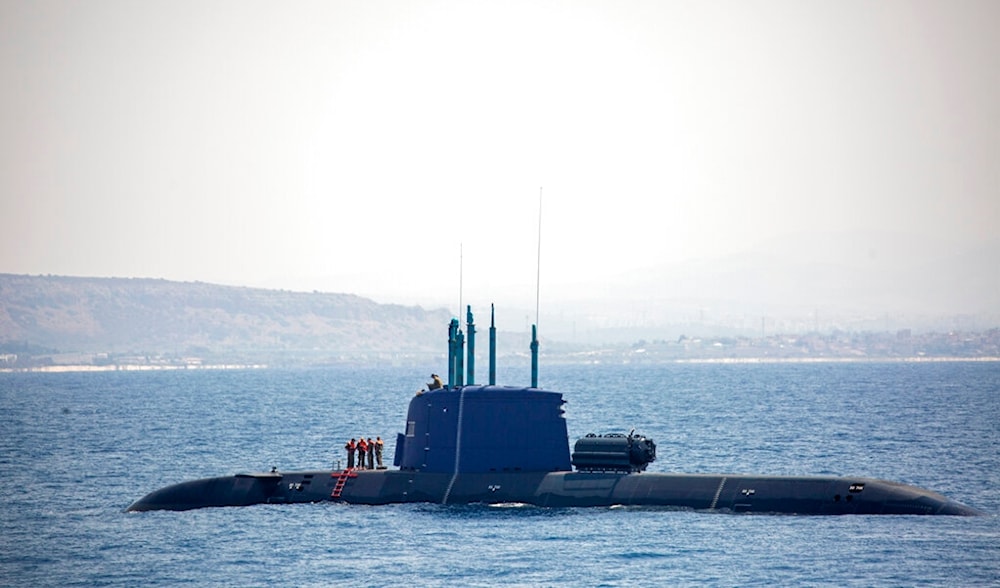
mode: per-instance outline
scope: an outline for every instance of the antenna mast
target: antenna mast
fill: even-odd
[[[463,271],[464,267],[463,250],[463,244],[464,243],[460,242],[460,257],[459,286],[459,301],[457,317],[462,317],[463,288]]]
[[[539,194],[538,232],[537,243],[536,277],[536,318],[535,325],[537,328],[539,321],[540,282],[541,238],[542,214],[542,187],[540,187]]]
[[[537,327],[539,319],[540,283],[541,236],[542,189],[540,186],[539,195],[539,210],[538,241],[537,263],[536,284],[536,320],[531,330],[532,337],[530,345],[531,355],[531,388],[537,388],[538,384],[538,359],[539,343],[537,337]]]

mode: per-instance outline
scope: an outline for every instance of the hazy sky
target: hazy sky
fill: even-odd
[[[589,276],[607,276],[657,265],[732,254],[788,234],[885,230],[970,245],[997,238],[1000,220],[1000,1],[753,2],[381,2],[1,1],[0,19],[0,272],[135,277],[358,293],[393,302],[453,301],[457,296],[461,246],[467,299],[534,298],[539,189],[543,188],[542,293]]]

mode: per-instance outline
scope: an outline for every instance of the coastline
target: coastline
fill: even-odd
[[[628,359],[617,361],[592,360],[588,361],[551,361],[561,365],[595,365],[604,364],[625,365],[629,364],[644,365],[704,365],[769,364],[815,364],[882,363],[1000,363],[1000,356],[965,357],[957,356],[914,356],[908,357],[763,357],[717,358],[688,358],[666,359],[658,361],[632,361]],[[220,364],[198,365],[129,365],[72,365],[42,366],[22,368],[0,368],[0,374],[15,373],[70,373],[140,371],[214,371],[237,370],[265,370],[273,367],[266,364]]]
[[[770,358],[766,357],[683,359],[679,359],[665,363],[692,364],[812,364],[837,363],[961,363],[965,362],[982,363],[1000,362],[1000,356],[969,357],[953,356],[927,357],[914,356],[910,357],[819,357],[793,358]]]
[[[266,369],[270,367],[265,364],[213,364],[210,365],[76,365],[41,366],[22,368],[0,368],[0,373],[70,373],[93,372],[144,371],[160,371],[233,370],[245,370]]]

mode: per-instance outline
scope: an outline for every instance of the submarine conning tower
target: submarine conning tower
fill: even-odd
[[[499,386],[495,384],[495,322],[491,308],[489,385],[474,385],[474,343],[475,329],[470,306],[467,313],[469,352],[468,361],[463,361],[463,335],[455,318],[449,326],[449,380],[446,387],[418,394],[410,401],[405,432],[397,435],[394,464],[402,470],[432,473],[536,472],[571,471],[567,427],[563,409],[564,400],[561,393],[539,390],[537,386],[537,336],[534,327],[532,334],[532,385],[527,387]],[[467,383],[463,383],[465,365],[469,367]]]

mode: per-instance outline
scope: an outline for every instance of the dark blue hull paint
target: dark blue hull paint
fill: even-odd
[[[522,503],[546,507],[606,507],[614,505],[664,507],[705,511],[823,515],[864,514],[927,515],[980,515],[984,513],[922,488],[877,479],[826,477],[785,477],[742,475],[640,473],[631,474],[584,472],[452,474],[380,470],[355,472],[358,476],[347,478],[339,497],[332,497],[341,471],[316,471],[251,474],[203,479],[181,483],[153,492],[128,507],[128,511],[181,510],[209,507],[332,501],[372,505],[415,502],[456,504],[479,503]]]

